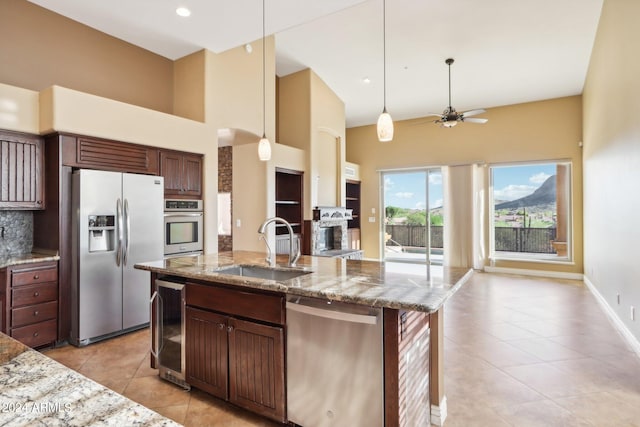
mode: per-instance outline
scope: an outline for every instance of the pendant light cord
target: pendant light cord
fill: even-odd
[[[383,0],[383,112],[387,113],[386,112],[386,0]]]
[[[262,22],[262,37],[263,75],[263,138],[266,138],[266,71],[265,48],[265,0],[262,0],[262,15],[263,13]]]

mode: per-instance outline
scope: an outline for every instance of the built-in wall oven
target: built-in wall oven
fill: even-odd
[[[171,256],[197,254],[201,254],[203,250],[203,204],[202,200],[187,200],[165,199],[164,216],[164,256]]]

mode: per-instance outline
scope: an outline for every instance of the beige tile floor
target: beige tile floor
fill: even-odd
[[[445,306],[445,385],[449,414],[444,426],[599,426],[625,427],[640,426],[640,360],[613,327],[592,295],[581,282],[477,273]],[[116,391],[186,426],[274,426],[271,422],[254,416],[196,390],[189,393],[159,379],[155,370],[149,368],[148,347],[149,331],[145,330],[79,349],[71,346],[46,351],[47,355]]]

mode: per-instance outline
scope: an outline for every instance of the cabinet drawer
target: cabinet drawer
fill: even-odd
[[[39,323],[19,328],[12,329],[11,334],[12,337],[30,347],[35,347],[54,342],[57,338],[57,320],[49,320],[44,322]]]
[[[262,321],[278,324],[284,324],[284,298],[280,296],[268,295],[229,289],[213,286],[202,285],[193,283],[187,283],[186,290],[186,304],[202,308]]]
[[[12,286],[18,286],[22,285],[49,282],[57,282],[57,268],[53,267],[52,268],[42,269],[36,269],[25,271],[14,271],[12,274]]]
[[[12,327],[14,328],[35,323],[57,318],[57,308],[58,306],[56,301],[55,301],[14,309],[12,309]]]
[[[57,284],[54,282],[49,282],[41,284],[29,286],[23,286],[12,289],[12,307],[17,307],[27,305],[39,304],[45,302],[57,300],[58,292]]]

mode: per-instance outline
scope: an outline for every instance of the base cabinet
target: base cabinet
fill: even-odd
[[[222,314],[187,306],[185,330],[186,379],[189,384],[251,411],[281,422],[285,422],[284,335],[284,327],[267,325],[236,318]]]
[[[206,391],[215,396],[226,399],[228,395],[228,375],[227,371],[228,347],[227,317],[219,314],[190,307],[186,307],[185,314],[185,346],[186,368],[186,381],[191,385]]]
[[[2,311],[4,314],[0,320],[1,330],[30,347],[40,347],[52,344],[57,340],[58,304],[58,270],[56,262],[40,262],[42,263],[23,264],[8,267],[1,272],[0,286],[6,298]]]
[[[228,323],[229,327],[229,400],[238,405],[260,414],[279,421],[285,421],[284,361],[284,332],[282,327],[276,327],[230,318]]]

